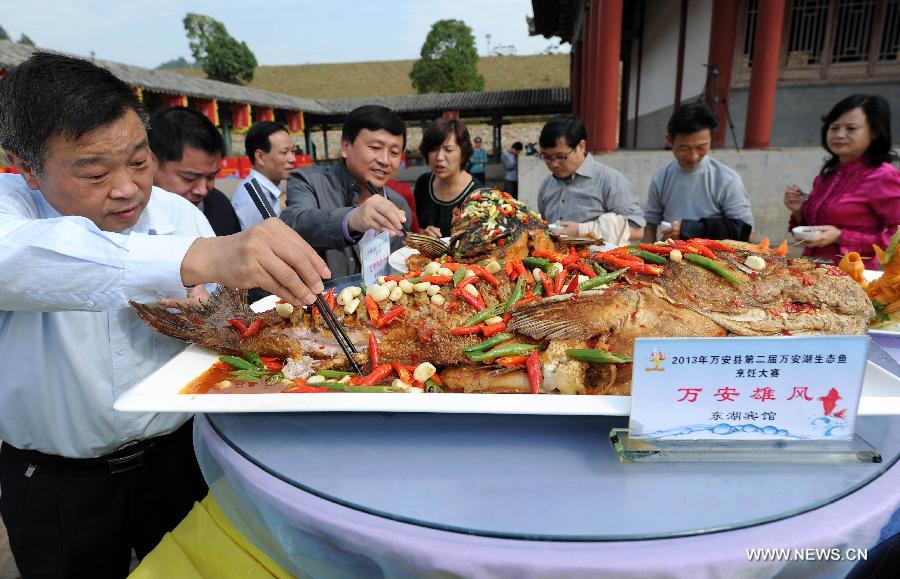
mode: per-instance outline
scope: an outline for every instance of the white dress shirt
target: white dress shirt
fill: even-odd
[[[215,236],[203,214],[184,198],[154,187],[149,202],[135,227],[121,234],[103,231],[85,217],[62,216],[48,204],[39,190],[31,190],[19,175],[0,175],[0,295],[0,348],[5,362],[0,365],[0,439],[15,446],[60,456],[85,458],[101,456],[128,442],[172,432],[189,418],[189,414],[121,413],[112,409],[117,397],[161,366],[184,347],[184,342],[161,335],[137,318],[126,302],[185,297],[179,267],[189,247],[198,238]]]
[[[248,175],[238,186],[232,199],[232,204],[237,214],[241,224],[242,230],[246,231],[263,220],[261,214],[251,198],[245,186],[254,178],[259,182],[276,216],[280,216],[281,210],[279,199],[282,191],[266,177],[253,168]]]

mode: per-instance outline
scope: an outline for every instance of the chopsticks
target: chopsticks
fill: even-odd
[[[353,358],[352,353],[359,353],[347,335],[342,325],[321,295],[317,295],[315,305],[322,315],[323,319],[349,361],[353,369],[358,375],[362,375],[362,371]],[[265,196],[261,186],[255,178],[244,185],[250,196],[263,218],[276,217],[274,211]]]

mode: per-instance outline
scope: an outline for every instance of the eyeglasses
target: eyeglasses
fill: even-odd
[[[540,153],[539,156],[540,159],[547,163],[551,163],[557,161],[561,162],[567,160],[575,151],[575,149],[570,149],[569,153],[559,153],[551,155],[548,155],[544,153]]]

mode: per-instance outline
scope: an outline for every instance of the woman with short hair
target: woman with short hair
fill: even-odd
[[[414,194],[419,225],[423,233],[437,237],[450,237],[453,209],[461,205],[470,193],[480,187],[480,183],[473,178],[464,168],[472,155],[473,148],[466,125],[459,120],[442,118],[433,122],[424,133],[420,147],[420,151],[431,170],[420,176],[414,187]]]
[[[804,255],[825,258],[837,262],[842,255],[854,251],[868,258],[874,257],[872,243],[886,248],[890,238],[900,225],[900,171],[894,165],[899,157],[891,147],[892,140],[889,104],[883,97],[857,93],[838,102],[824,118],[821,133],[821,145],[830,155],[813,183],[812,191],[807,195],[796,184],[788,187],[784,195],[784,204],[791,212],[790,227],[808,225],[817,227],[818,235],[804,240]],[[878,268],[874,259],[869,259],[866,266],[872,269]]]

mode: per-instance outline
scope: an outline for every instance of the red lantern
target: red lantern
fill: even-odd
[[[302,111],[288,111],[288,126],[289,132],[293,135],[301,134],[304,130],[304,120]]]
[[[237,133],[243,133],[247,131],[251,123],[251,105],[247,104],[232,104],[232,111],[233,131]]]
[[[256,115],[255,122],[264,121],[274,121],[274,111],[272,107],[257,107],[256,111]]]
[[[187,107],[188,103],[187,97],[183,95],[163,95],[163,105],[167,108]]]

